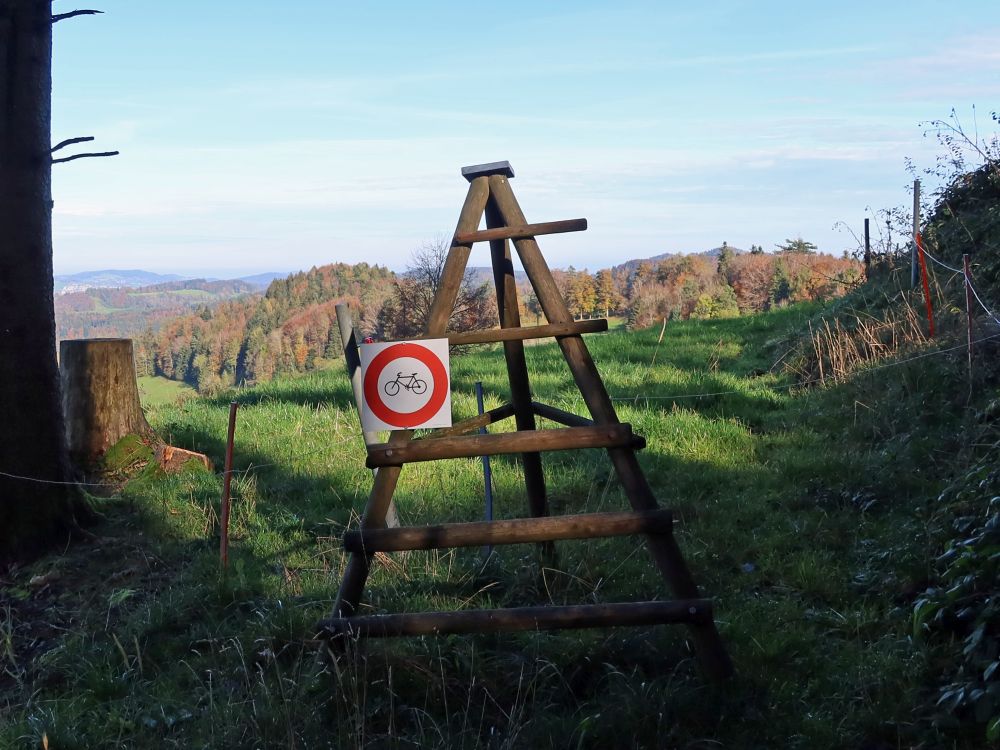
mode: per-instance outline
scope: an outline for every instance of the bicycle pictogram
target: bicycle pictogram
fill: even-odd
[[[388,430],[451,426],[450,379],[448,368],[448,339],[428,339],[417,342],[392,342],[368,344],[361,347],[363,404],[362,421],[366,430]]]
[[[385,383],[384,388],[385,393],[391,397],[396,396],[399,392],[401,387],[406,390],[418,395],[423,394],[427,388],[427,382],[419,378],[417,373],[413,373],[405,376],[401,372],[397,372],[396,378]]]

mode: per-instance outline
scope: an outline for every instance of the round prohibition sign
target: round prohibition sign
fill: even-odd
[[[442,407],[448,394],[448,377],[443,363],[427,348],[411,343],[401,343],[385,349],[375,356],[366,370],[363,385],[364,397],[369,408],[374,415],[383,422],[401,428],[413,427],[419,425],[433,417]],[[432,389],[429,399],[422,407],[412,412],[399,412],[387,406],[381,397],[378,385],[380,375],[387,365],[403,356],[418,360],[429,369]]]

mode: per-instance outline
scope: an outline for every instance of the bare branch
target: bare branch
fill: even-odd
[[[62,163],[72,161],[81,158],[108,157],[117,155],[121,152],[115,151],[110,152],[86,153],[76,154],[68,157],[52,159],[52,164]]]
[[[103,11],[88,9],[80,9],[65,13],[52,15],[51,20],[53,24],[59,21],[78,16],[84,15],[103,14]]]
[[[87,142],[95,140],[94,137],[78,137],[64,140],[51,148],[50,153],[53,153],[67,146],[78,143]]]

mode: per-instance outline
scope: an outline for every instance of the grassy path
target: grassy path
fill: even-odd
[[[727,747],[898,747],[934,737],[912,713],[927,675],[927,656],[908,639],[912,597],[926,576],[930,551],[925,550],[920,503],[934,489],[931,447],[899,428],[897,410],[866,396],[859,384],[802,394],[769,369],[811,310],[795,309],[735,320],[671,323],[658,350],[657,331],[615,332],[587,339],[621,416],[649,440],[640,460],[663,504],[676,510],[679,538],[701,587],[717,601],[717,616],[739,672],[727,685],[705,684],[678,627],[375,642],[351,651],[333,668],[317,662],[311,627],[330,607],[345,562],[337,538],[364,505],[370,483],[345,376],[333,370],[240,391],[231,574],[219,580],[213,531],[220,480],[214,475],[147,476],[131,483],[120,498],[101,501],[107,517],[95,541],[27,569],[4,591],[9,662],[2,693],[0,747],[46,736],[61,747]],[[394,555],[376,566],[366,596],[374,612],[645,599],[666,595],[641,542],[625,539],[561,543],[558,565],[543,567],[529,546],[504,547],[484,565],[479,550]],[[396,498],[404,524],[479,519],[483,505],[480,464],[472,459],[406,467]],[[544,457],[554,513],[625,508],[607,458],[591,452]],[[153,406],[150,421],[174,445],[208,452],[221,466],[228,397]],[[474,414],[473,383],[483,380],[489,409],[505,399],[503,357],[494,349],[452,363],[455,419]],[[583,414],[583,406],[554,344],[526,349],[538,400]],[[497,516],[520,517],[525,506],[516,462],[494,459]],[[54,571],[53,584],[38,591],[27,579]],[[51,628],[37,626],[43,610]]]

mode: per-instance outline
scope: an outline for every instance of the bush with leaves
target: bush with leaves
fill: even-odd
[[[953,266],[961,266],[963,254],[969,254],[973,265],[973,275],[982,290],[992,296],[1000,290],[1000,132],[979,136],[978,127],[969,134],[954,111],[948,120],[936,120],[928,123],[945,149],[936,166],[926,171],[930,176],[943,182],[933,210],[929,215],[923,231],[926,244],[944,260]],[[991,116],[995,128],[1000,128],[1000,114],[994,112]]]
[[[913,617],[914,636],[943,644],[960,645],[957,662],[949,662],[950,674],[939,688],[936,703],[935,722],[944,726],[973,722],[981,727],[990,743],[1000,740],[1000,470],[993,468],[991,460],[985,460],[946,489],[939,498],[939,509],[951,519],[953,538],[937,561],[938,573],[936,582],[915,602]]]

